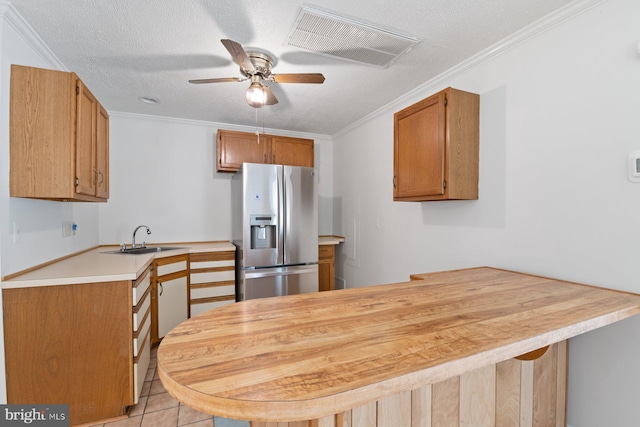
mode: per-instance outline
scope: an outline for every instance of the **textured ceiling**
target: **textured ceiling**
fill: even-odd
[[[331,135],[459,63],[542,17],[567,4],[570,0],[357,0],[320,0],[305,2],[294,0],[29,0],[11,0],[12,4],[68,69],[77,73],[108,111],[136,113],[253,126],[258,122],[268,128]],[[416,36],[423,41],[388,68],[381,69],[316,54],[286,45],[287,37],[303,4],[308,4]],[[270,87],[280,102],[257,111],[245,103],[244,94],[249,82],[194,85],[187,83],[189,79],[240,76],[238,68],[220,41],[227,37],[242,44],[246,49],[252,47],[270,52],[278,58],[273,73],[323,73],[327,80],[321,85],[271,83]],[[137,99],[143,96],[159,98],[159,105],[146,105]]]

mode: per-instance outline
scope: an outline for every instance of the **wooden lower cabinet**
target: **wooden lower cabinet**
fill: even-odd
[[[251,422],[251,427],[313,427],[408,427],[419,426],[442,427],[564,427],[566,423],[566,408],[568,341],[562,341],[550,346],[544,354],[535,360],[511,359],[483,367],[449,379],[385,398],[345,412],[310,421],[273,423]]]
[[[190,317],[201,313],[236,301],[235,286],[235,251],[223,251],[221,252],[212,252],[192,253],[190,256],[190,289],[189,293]]]
[[[319,291],[327,291],[335,289],[335,249],[334,245],[320,245],[319,248],[318,269],[319,273]]]
[[[8,404],[69,404],[70,426],[123,416],[126,408],[134,403],[133,352],[133,298],[131,281],[109,282],[33,287],[3,290],[3,318],[4,322],[7,398]],[[139,350],[150,347],[141,343]],[[141,297],[138,302],[145,303]]]

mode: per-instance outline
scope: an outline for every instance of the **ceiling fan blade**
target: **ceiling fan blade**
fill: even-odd
[[[268,86],[264,85],[263,84],[263,89],[265,92],[266,96],[265,105],[273,105],[278,103],[278,100]]]
[[[274,74],[271,76],[275,82],[280,83],[306,83],[321,84],[325,81],[325,77],[320,73],[310,73],[306,74]]]
[[[221,39],[222,43],[231,55],[235,63],[239,65],[242,68],[249,71],[255,71],[255,67],[249,58],[241,44],[229,39]]]
[[[198,84],[212,83],[229,82],[240,82],[245,80],[247,79],[235,77],[228,77],[226,78],[215,78],[203,79],[189,80],[189,83]]]

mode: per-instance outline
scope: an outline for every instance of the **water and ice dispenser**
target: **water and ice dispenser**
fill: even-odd
[[[276,248],[277,240],[277,228],[276,217],[275,213],[270,215],[250,215],[251,249],[272,249]]]

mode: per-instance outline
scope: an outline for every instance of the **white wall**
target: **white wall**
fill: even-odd
[[[132,230],[141,223],[150,226],[152,234],[139,233],[138,239],[150,242],[220,240],[228,240],[230,236],[229,190],[230,174],[215,173],[215,135],[218,128],[247,131],[255,130],[230,125],[148,117],[110,112],[110,200],[106,203],[67,203],[9,197],[9,110],[10,64],[18,64],[60,70],[66,69],[41,41],[36,32],[8,3],[0,1],[0,194],[0,278],[39,264],[101,244],[130,243]],[[332,151],[331,138],[323,135],[295,133],[270,129],[264,129],[268,133],[315,139],[315,162],[319,178],[320,214],[319,230],[321,234],[331,234],[333,230],[332,215]],[[0,334],[0,403],[6,403],[3,334]],[[65,220],[77,223],[78,231],[74,237],[62,238],[62,224]],[[19,240],[13,241],[13,222],[19,225]],[[4,327],[0,315],[0,331]],[[0,292],[0,311],[2,303]]]
[[[7,3],[1,2],[0,7],[2,14],[2,30],[0,98],[0,193],[0,246],[2,250],[2,257],[0,261],[1,274],[5,276],[27,268],[98,244],[98,206],[86,203],[70,203],[14,198],[9,197],[9,109],[10,65],[16,64],[55,69],[65,69],[41,41],[33,30]],[[77,223],[79,228],[75,237],[62,238],[62,221],[72,221]],[[13,223],[18,225],[19,237],[17,243],[13,241]]]
[[[8,3],[0,1],[0,200],[0,277],[5,276],[40,263],[81,250],[98,243],[98,206],[81,205],[13,198],[9,197],[9,110],[10,68],[11,64],[17,64],[56,69],[65,69],[37,36]],[[0,335],[0,403],[6,403],[4,360],[4,335]],[[80,226],[77,236],[73,238],[62,239],[62,221],[76,221]],[[13,223],[17,223],[19,230],[19,239],[14,244],[13,237]],[[2,307],[2,297],[0,292],[0,310]],[[0,316],[0,329],[4,326]]]
[[[336,232],[354,238],[338,248],[337,275],[345,279],[347,287],[408,280],[410,273],[488,265],[640,293],[640,184],[631,184],[626,177],[627,154],[640,148],[640,60],[635,48],[640,38],[640,3],[635,0],[614,0],[593,3],[597,6],[565,22],[561,12],[433,80],[334,138],[334,199]],[[481,94],[480,155],[480,192],[478,201],[418,202],[392,202],[393,113],[448,86]],[[633,318],[571,340],[568,421],[574,427],[632,427],[640,424],[640,318]],[[355,234],[347,227],[348,217],[358,220]],[[346,257],[354,243],[356,248],[356,259]],[[560,25],[545,28],[554,21]],[[533,39],[528,37],[542,29]]]
[[[138,225],[144,224],[150,227],[152,234],[138,233],[137,242],[145,241],[149,243],[230,240],[230,173],[219,173],[215,172],[216,150],[216,135],[218,128],[251,132],[256,130],[231,125],[116,113],[110,113],[110,198],[108,203],[100,205],[100,244],[131,243],[133,230]],[[266,129],[266,133],[310,138],[315,140],[315,166],[318,170],[320,206],[319,230],[321,234],[332,234],[332,149],[329,136],[288,132]]]
[[[626,155],[640,146],[640,60],[635,51],[639,36],[640,5],[634,0],[610,0],[487,61],[478,58],[425,85],[333,139],[315,135],[321,190],[321,219],[333,208],[334,218],[321,221],[320,234],[348,234],[344,224],[349,216],[358,219],[355,238],[338,248],[337,272],[349,287],[406,280],[411,273],[483,265],[489,265],[639,292],[640,185],[626,181]],[[213,162],[217,124],[194,123],[111,114],[111,198],[108,204],[70,204],[9,198],[8,193],[8,117],[9,63],[62,68],[41,46],[19,30],[23,24],[4,14],[2,23],[0,94],[0,276],[100,243],[129,242],[134,225],[145,223],[152,228],[151,241],[228,239],[228,214],[223,212],[229,176],[214,173]],[[392,203],[393,113],[449,85],[481,94],[481,136],[480,199],[476,201],[421,203]],[[633,318],[571,340],[569,423],[575,427],[636,426],[640,417],[640,320]],[[80,228],[76,238],[61,238],[61,222],[75,220]],[[21,241],[12,243],[11,222],[20,222]],[[355,241],[356,259],[345,259],[347,250]],[[0,402],[6,401],[6,394],[0,386]],[[0,339],[0,363],[4,352]]]

